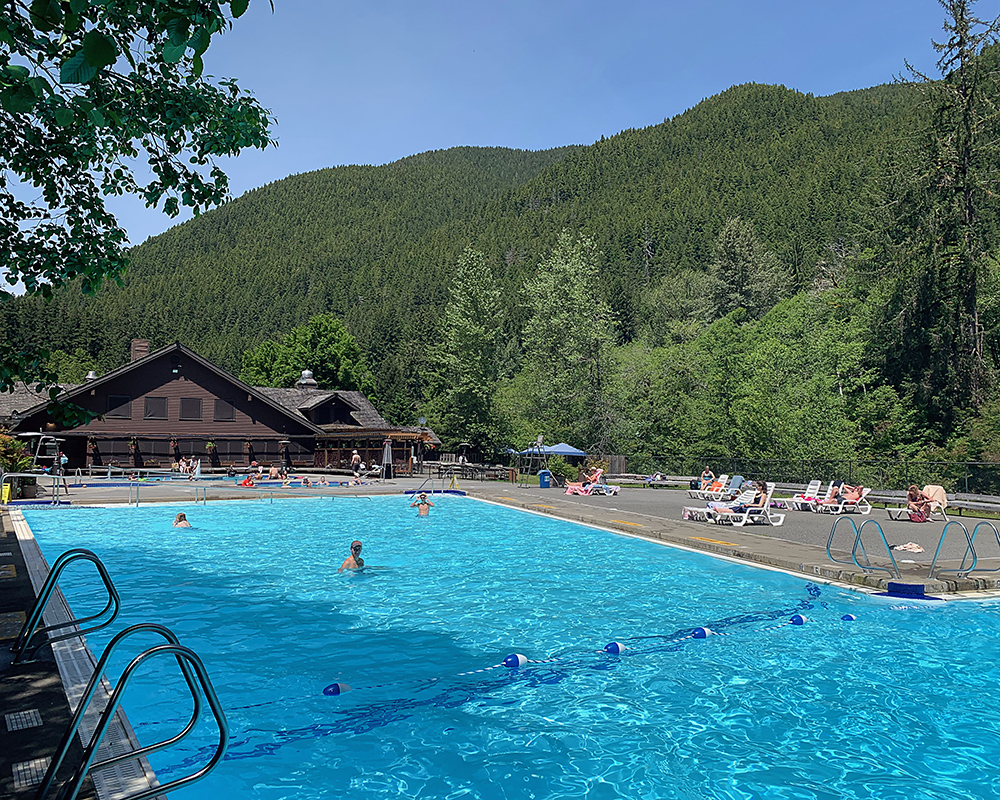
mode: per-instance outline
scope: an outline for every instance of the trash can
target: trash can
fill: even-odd
[[[541,470],[538,474],[539,480],[539,484],[540,488],[551,488],[551,472],[548,470]]]

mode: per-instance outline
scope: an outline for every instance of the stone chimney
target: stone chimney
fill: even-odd
[[[143,339],[133,339],[131,342],[131,356],[130,361],[133,362],[142,358],[148,355],[150,351],[150,344],[149,340]]]
[[[318,384],[314,379],[312,371],[308,370],[303,370],[299,379],[296,384],[296,388],[301,389],[318,389]]]

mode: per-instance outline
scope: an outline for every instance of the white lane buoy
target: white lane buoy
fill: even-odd
[[[807,620],[806,616],[799,614],[795,614],[797,615],[792,616],[790,620],[791,624],[796,625],[803,625]]]
[[[856,615],[851,614],[847,613],[849,614],[844,614],[841,618],[842,620],[847,621],[853,621],[857,619]]]
[[[693,635],[694,639],[702,639],[706,638],[713,633],[709,628],[705,627],[699,627],[694,630]]]
[[[323,689],[323,694],[329,696],[336,696],[351,691],[352,687],[345,683],[332,683]]]
[[[626,649],[624,645],[618,642],[611,642],[604,647],[605,652],[610,654],[617,655]]]
[[[527,663],[527,659],[524,655],[517,653],[512,653],[503,660],[503,665],[510,668],[516,668],[522,666]]]

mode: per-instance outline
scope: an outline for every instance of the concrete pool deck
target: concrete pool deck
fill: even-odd
[[[683,507],[702,505],[680,490],[624,487],[618,496],[568,496],[561,489],[488,481],[461,481],[457,488],[475,498],[705,552],[749,563],[872,591],[885,591],[889,581],[924,587],[925,594],[951,597],[1000,596],[1000,543],[988,527],[977,536],[978,570],[969,578],[928,579],[928,572],[945,523],[891,520],[883,509],[874,509],[869,517],[856,514],[841,516],[788,510],[783,526],[751,526],[743,528],[682,520]],[[139,483],[138,489],[128,486],[101,486],[97,480],[84,487],[70,484],[70,493],[61,497],[72,504],[96,505],[128,503],[138,492],[140,504],[244,499],[265,502],[281,497],[338,497],[395,494],[418,489],[441,491],[447,482],[416,477],[356,486],[317,487],[307,488],[270,485],[246,489],[236,486],[234,481],[175,481]],[[850,563],[854,532],[849,519],[859,526],[869,518],[878,521],[890,545],[917,543],[925,552],[894,551],[900,574],[898,581],[882,570],[866,571]],[[953,525],[938,557],[938,567],[958,569],[966,548],[961,529]],[[871,525],[864,539],[873,566],[889,565],[889,558]],[[832,527],[840,518],[833,551],[840,564],[827,558],[826,546]],[[963,518],[971,533],[975,519]]]
[[[825,545],[837,516],[788,511],[783,526],[740,528],[681,520],[682,508],[699,504],[678,489],[624,488],[618,496],[567,496],[561,489],[493,482],[462,481],[457,488],[473,498],[647,539],[870,592],[886,590],[888,574],[867,572],[849,563],[853,529],[848,522],[840,523],[835,556],[848,564],[830,562]],[[32,553],[34,543],[24,526],[15,531],[16,514],[0,511],[0,703],[8,719],[0,728],[0,797],[32,797],[39,770],[51,756],[68,723],[70,714],[66,683],[49,645],[44,647],[38,660],[19,667],[11,666],[8,648],[32,606],[38,585],[40,553]],[[265,502],[284,497],[340,497],[397,494],[418,489],[442,491],[442,482],[415,478],[351,487],[242,489],[227,481],[143,483],[139,487],[140,503],[189,503],[188,516],[195,516],[200,503],[219,500]],[[896,552],[902,583],[921,588],[927,595],[951,599],[1000,598],[1000,573],[980,573],[964,579],[930,580],[926,577],[944,524],[891,521],[884,510],[875,509],[869,517],[851,516],[857,524],[867,519],[877,519],[891,545],[914,541],[925,549],[923,553]],[[91,485],[72,486],[62,500],[81,505],[121,505],[135,500],[135,487]],[[978,567],[985,570],[1000,569],[1000,544],[984,536],[978,541],[983,551]],[[945,542],[938,563],[957,568],[965,549],[964,540],[955,535]],[[887,556],[877,557],[873,546],[868,546],[874,565],[888,564]],[[79,743],[67,762],[79,762]],[[86,797],[96,796],[88,780]],[[27,722],[38,716],[43,724],[39,726]]]

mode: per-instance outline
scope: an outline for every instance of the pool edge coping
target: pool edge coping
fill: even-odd
[[[74,713],[98,660],[88,646],[85,636],[50,643],[70,713]],[[160,784],[152,767],[143,755],[91,773],[97,795],[102,800],[129,796],[139,791],[156,790]],[[22,552],[32,589],[37,598],[50,568],[29,525],[18,507],[8,507],[9,517]],[[115,720],[109,727],[98,752],[99,759],[134,751],[141,746],[124,710],[120,707],[115,714]],[[111,693],[111,686],[106,677],[102,675],[99,688],[82,722],[76,737],[85,749],[84,738],[89,742]],[[72,620],[72,610],[58,585],[53,592],[43,615],[43,623],[50,625]],[[154,800],[166,800],[166,795],[156,795]],[[74,625],[66,630],[77,629]]]

